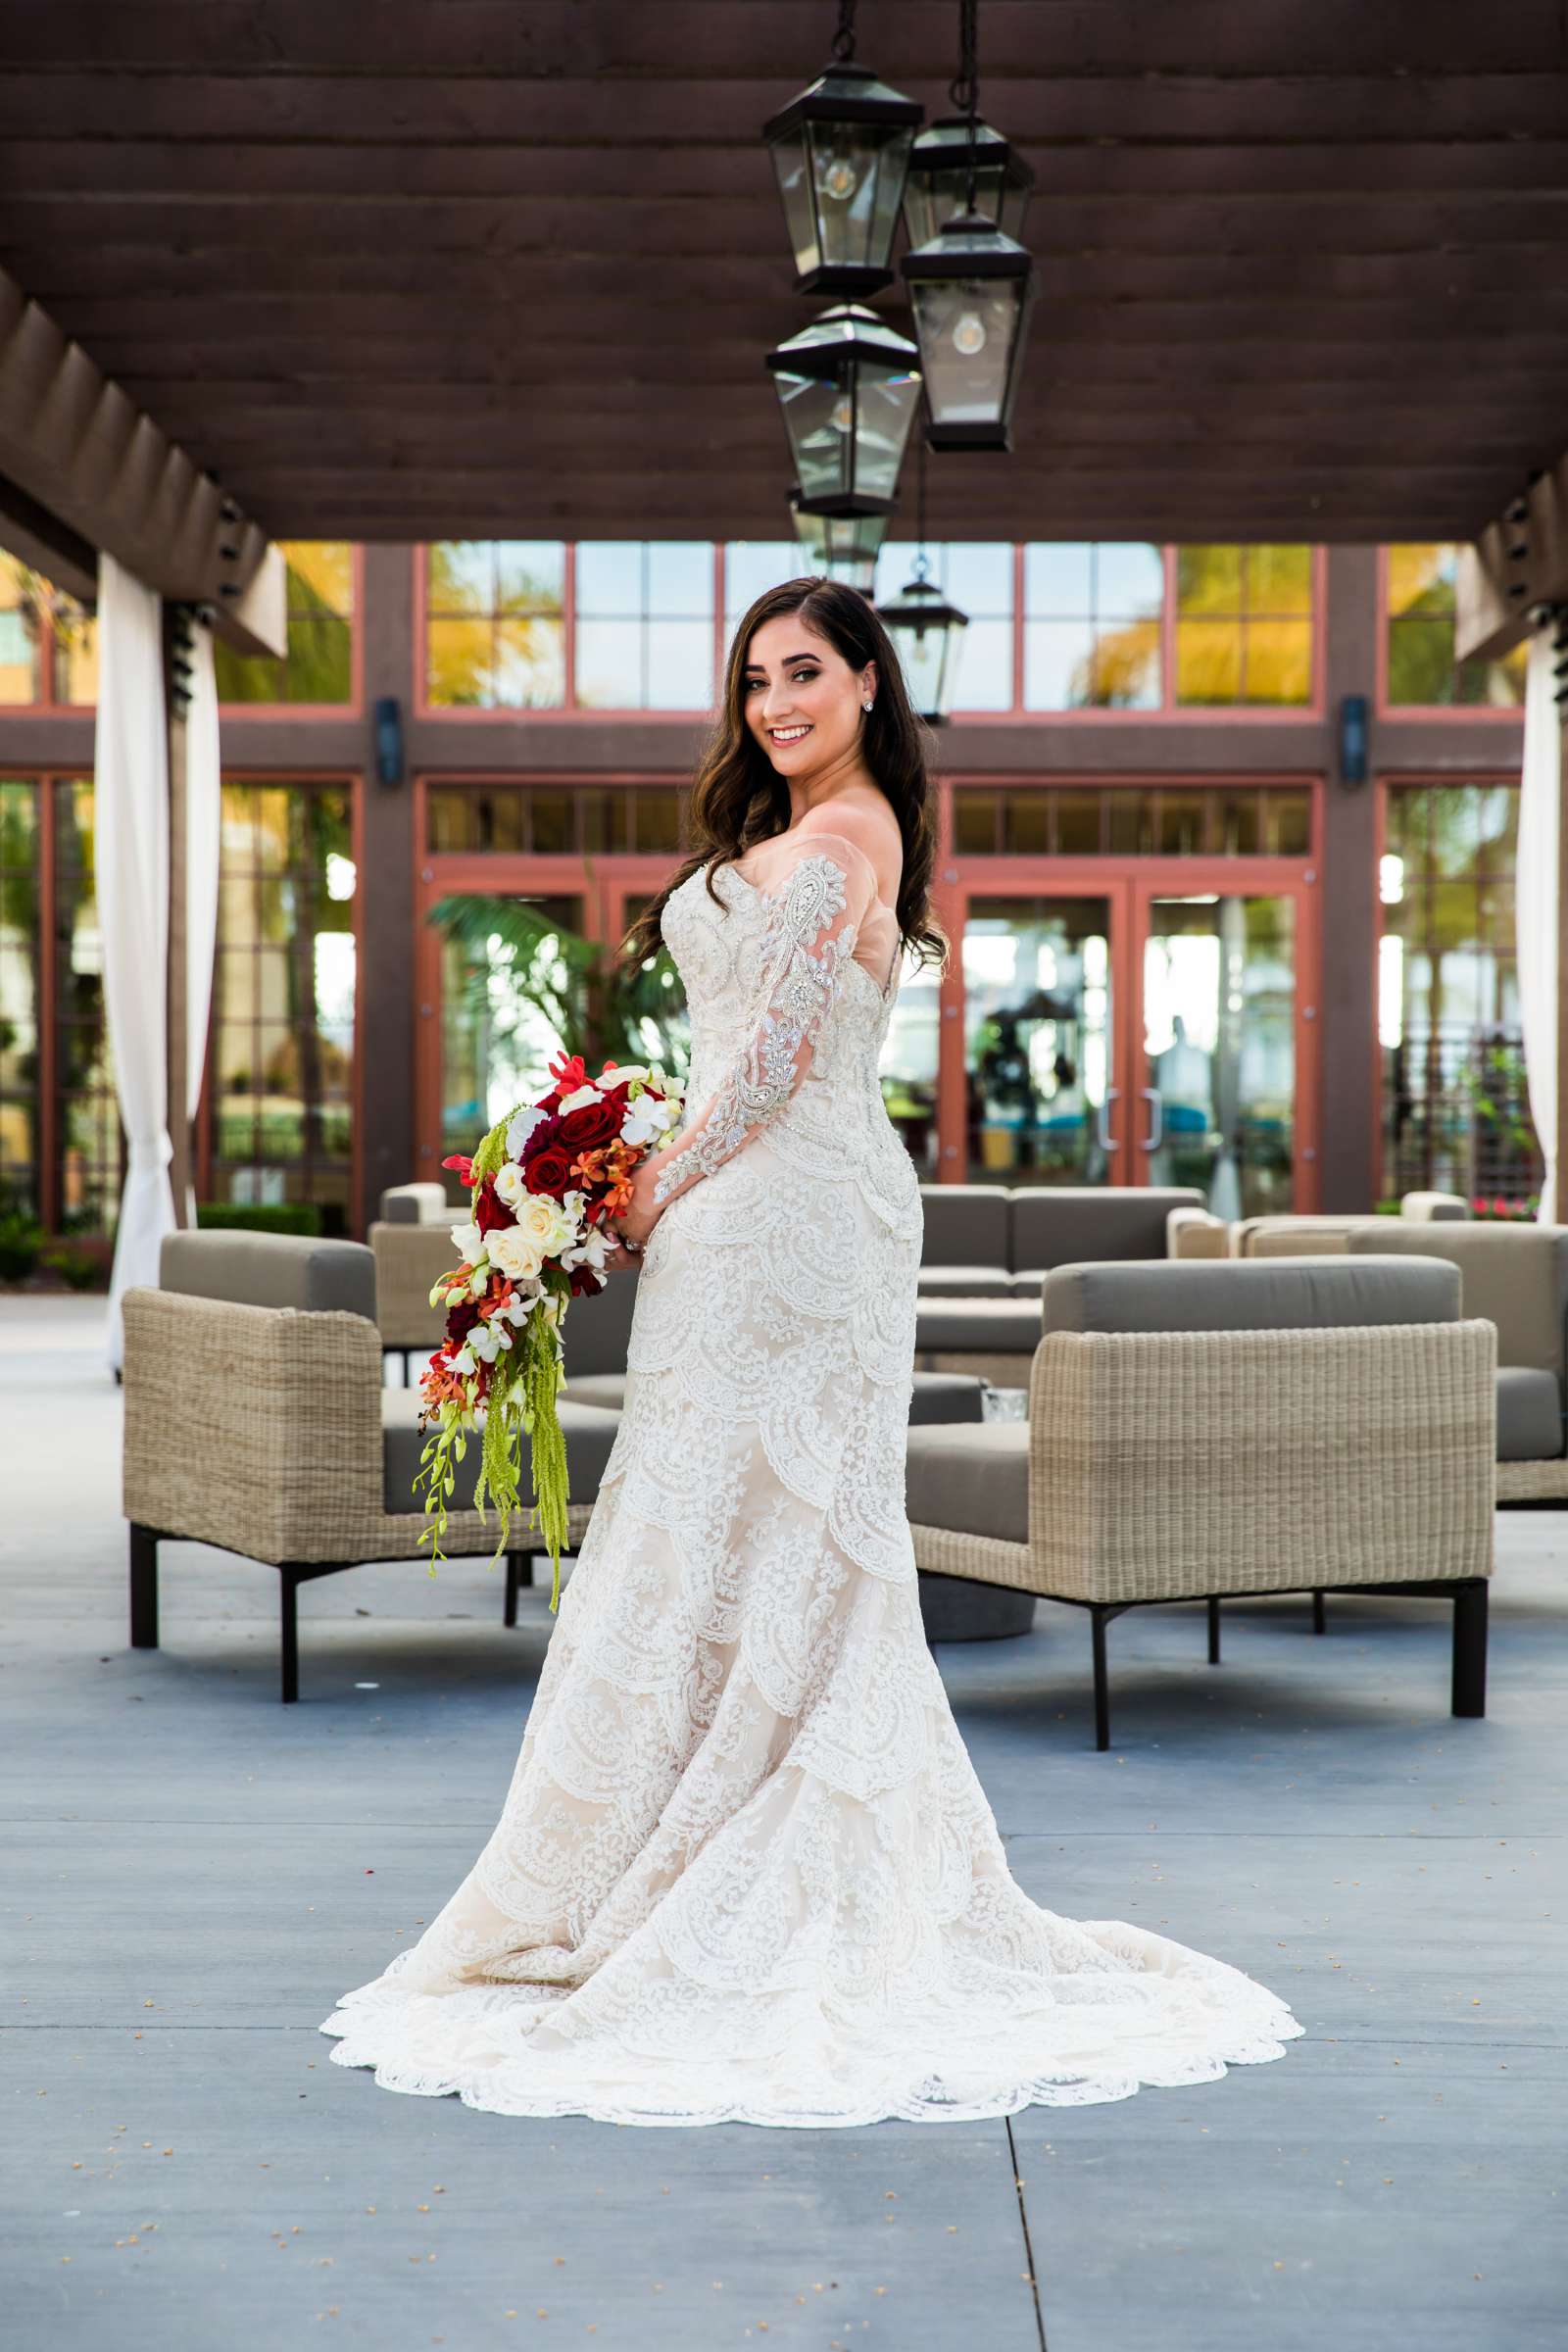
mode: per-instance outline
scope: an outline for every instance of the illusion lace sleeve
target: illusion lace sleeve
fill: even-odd
[[[700,1178],[711,1174],[781,1112],[809,1069],[812,1046],[855,950],[861,923],[876,895],[876,874],[864,853],[844,836],[818,830],[762,853],[757,886],[769,913],[755,1012],[743,1047],[710,1098],[655,1167],[650,1200],[660,1209]]]

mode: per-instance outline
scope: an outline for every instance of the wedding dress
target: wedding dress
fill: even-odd
[[[1071,1921],[1037,1906],[1016,1885],[923,1636],[903,1483],[922,1219],[916,1175],[881,1103],[877,1065],[896,992],[899,930],[861,849],[808,819],[733,865],[690,876],[665,905],[663,932],[686,987],[692,1024],[691,1115],[661,1182],[667,1203],[650,1238],[636,1302],[623,1419],[551,1640],[502,1819],[469,1876],[420,1939],[325,2021],[339,2064],[372,2067],[381,2085],[514,2115],[580,2114],[616,2124],[850,2126],[886,2118],[957,2121],[1216,2078],[1232,2063],[1271,2060],[1299,2029],[1280,1999],[1235,1969],[1132,1924]]]

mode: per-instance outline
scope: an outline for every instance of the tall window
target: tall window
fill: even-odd
[[[1312,549],[1303,545],[1192,545],[1176,550],[1175,699],[1179,706],[1303,706],[1311,702],[1313,662]]]
[[[1529,646],[1521,645],[1499,661],[1456,661],[1455,650],[1457,546],[1447,543],[1394,545],[1385,550],[1387,703],[1392,707],[1441,708],[1453,706],[1515,709],[1523,704]]]
[[[281,544],[286,564],[287,651],[282,659],[240,656],[219,641],[215,646],[218,694],[221,703],[310,706],[348,704],[354,697],[355,563],[353,546],[345,542],[296,542]]]
[[[612,710],[707,710],[713,693],[714,550],[710,542],[579,542],[575,551],[574,700],[582,707]]]
[[[349,792],[335,785],[233,784],[223,786],[219,941],[208,1076],[210,1190],[215,1199],[248,1204],[310,1202],[319,1206],[325,1231],[340,1234],[352,1226],[352,1116],[356,1009],[355,870]]]
[[[56,1232],[103,1232],[113,1221],[121,1180],[121,1131],[109,1061],[103,1002],[102,952],[95,899],[92,786],[82,779],[0,779],[0,1207],[19,1204]]]
[[[929,542],[927,548],[931,576],[969,619],[960,639],[953,707],[957,712],[1000,712],[1011,710],[1014,699],[1014,550],[1007,542]],[[885,543],[877,562],[874,592],[878,602],[894,598],[912,575],[919,549],[914,542]]]
[[[1096,708],[1148,710],[1161,707],[1163,673],[1164,564],[1160,547],[1143,543],[1034,543],[1025,550],[1024,705],[1031,711]]]
[[[96,624],[75,599],[10,555],[0,552],[0,706],[90,706],[97,696]]]
[[[559,709],[565,701],[565,545],[559,542],[438,542],[428,550],[425,638],[426,698],[431,707],[462,709]]]
[[[1379,1030],[1382,1064],[1383,1191],[1390,1199],[1412,1189],[1438,1189],[1490,1198],[1526,1199],[1540,1187],[1541,1160],[1528,1109],[1514,951],[1514,896],[1519,792],[1511,783],[1390,787],[1380,892],[1383,921],[1379,952]]]

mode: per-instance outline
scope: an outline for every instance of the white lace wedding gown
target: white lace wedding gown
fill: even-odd
[[[424,1935],[325,2021],[339,2064],[372,2067],[381,2085],[516,2115],[579,2114],[624,2124],[846,2125],[998,2116],[1029,2103],[1086,2103],[1220,2076],[1229,2063],[1271,2060],[1299,2029],[1277,1997],[1233,1968],[1125,1922],[1073,1922],[1039,1907],[1017,1887],[924,1640],[903,1489],[922,1216],[914,1170],[883,1109],[877,1072],[898,963],[897,926],[860,850],[808,822],[716,874],[717,906],[698,872],[668,901],[663,929],[687,989],[693,1028],[690,1145],[667,1163],[666,1198],[639,1281],[623,1418],[588,1533],[562,1601],[502,1819],[467,1879]]]

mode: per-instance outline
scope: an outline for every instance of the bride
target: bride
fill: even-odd
[[[466,1881],[425,1934],[325,2022],[338,2063],[373,2068],[381,2085],[514,2115],[579,2114],[623,2124],[859,2125],[886,2118],[958,2121],[1212,2079],[1230,2063],[1271,2060],[1299,2029],[1279,1999],[1237,1970],[1129,1923],[1071,1921],[1037,1906],[1017,1887],[924,1640],[903,1489],[922,1216],[915,1171],[882,1106],[877,1068],[904,954],[942,954],[927,896],[935,849],[920,733],[890,643],[866,599],[843,585],[803,579],[765,593],[742,620],[728,660],[722,715],[692,795],[696,853],[627,935],[632,956],[666,942],[685,983],[693,1031],[687,1124],[640,1168],[615,1262],[641,1265],[622,1422],[550,1644],[501,1821]]]

